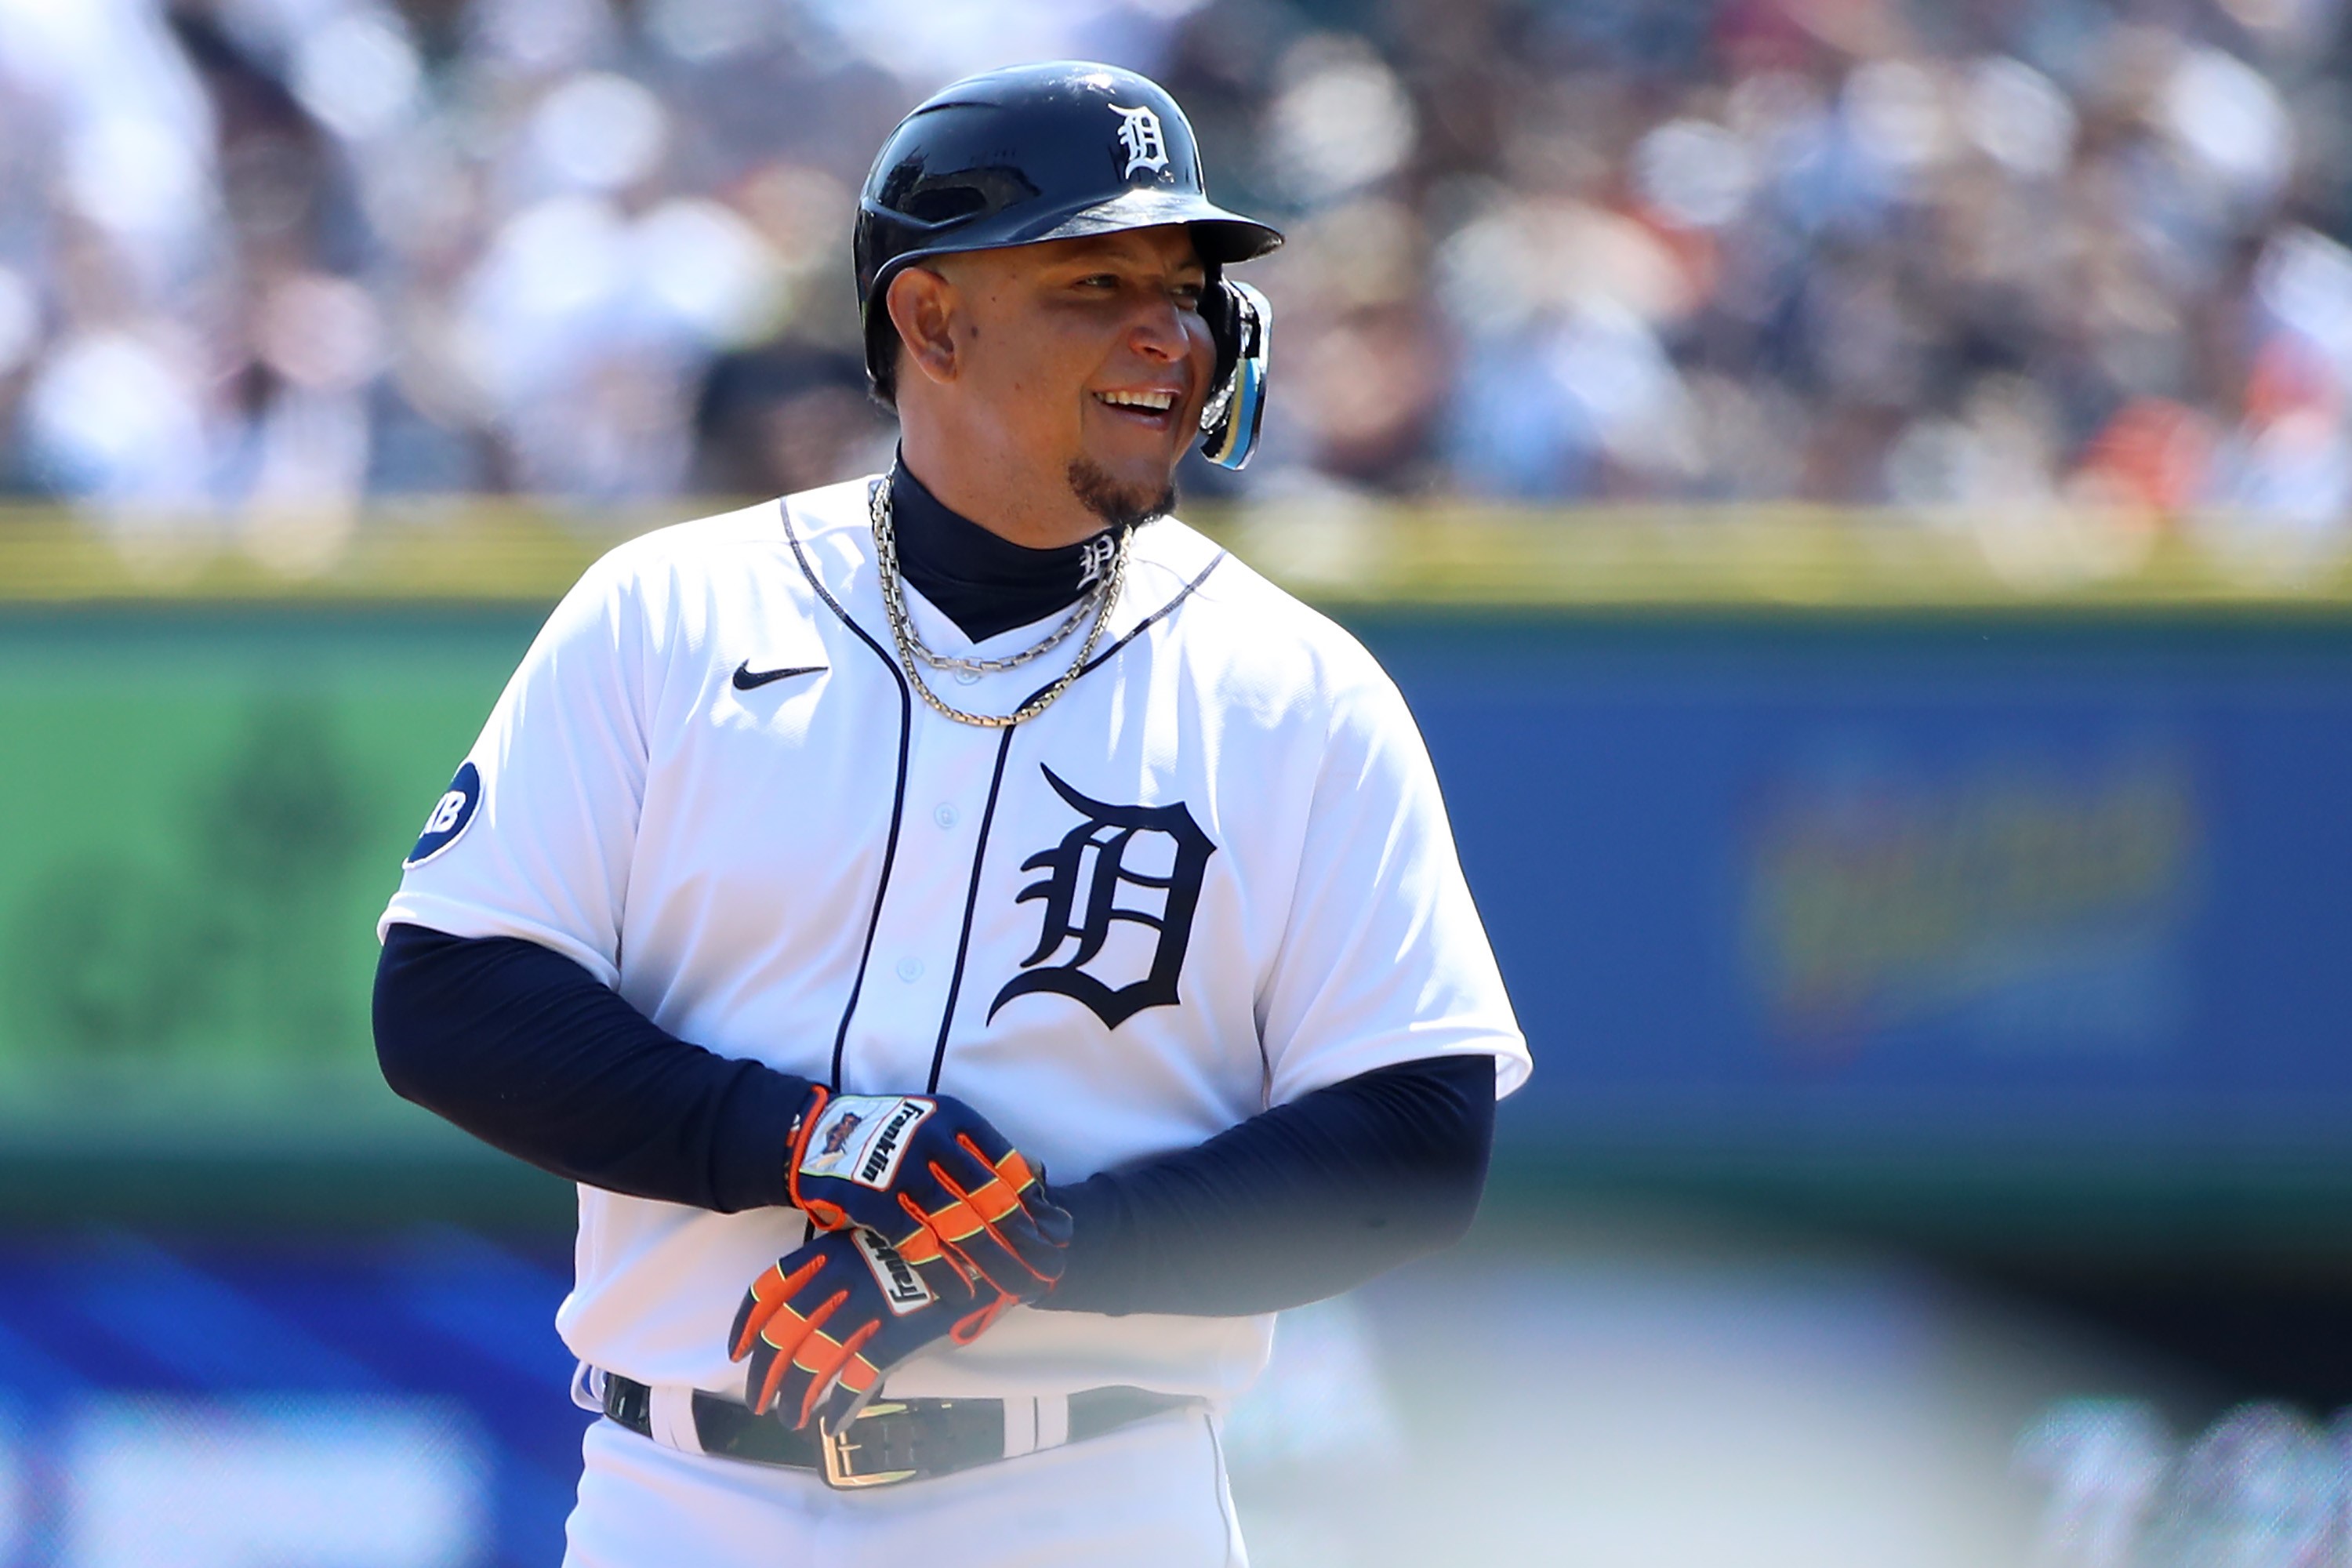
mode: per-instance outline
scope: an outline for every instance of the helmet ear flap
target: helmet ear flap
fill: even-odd
[[[1216,348],[1215,389],[1201,414],[1201,452],[1210,462],[1237,471],[1249,462],[1259,438],[1269,357],[1271,309],[1264,295],[1252,286],[1223,278],[1221,269],[1213,268],[1201,310]]]

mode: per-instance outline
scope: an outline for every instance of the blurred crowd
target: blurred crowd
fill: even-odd
[[[1219,200],[1285,224],[1291,244],[1252,272],[1276,303],[1276,394],[1261,461],[1229,485],[1266,498],[1338,492],[1550,500],[1795,500],[2025,510],[2088,502],[2152,518],[2223,510],[2290,537],[2331,538],[2352,509],[2352,57],[2341,0],[0,0],[0,494],[66,499],[108,515],[351,513],[367,498],[519,490],[589,501],[782,491],[875,466],[892,438],[860,373],[846,240],[858,182],[889,125],[926,92],[968,69],[1052,55],[1107,58],[1158,75],[1191,110]]]

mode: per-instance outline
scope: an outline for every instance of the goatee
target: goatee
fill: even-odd
[[[1177,492],[1172,479],[1155,491],[1141,486],[1123,486],[1107,472],[1085,459],[1076,459],[1068,467],[1067,480],[1077,500],[1112,530],[1124,531],[1171,512],[1177,504]]]

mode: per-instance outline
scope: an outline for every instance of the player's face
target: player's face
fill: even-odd
[[[1186,227],[1173,225],[957,257],[957,281],[979,336],[967,358],[971,392],[986,401],[1004,439],[1033,471],[1062,477],[1089,510],[1108,521],[1133,521],[1165,507],[1175,466],[1195,432],[1214,368],[1214,344],[1200,311],[1206,274]]]

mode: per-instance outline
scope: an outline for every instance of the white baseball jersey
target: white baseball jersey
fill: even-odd
[[[1267,1108],[1375,1068],[1448,1053],[1493,1054],[1507,1094],[1530,1065],[1457,861],[1432,767],[1401,695],[1356,641],[1171,518],[1136,531],[1124,588],[1091,668],[1042,716],[1010,731],[969,727],[933,713],[903,679],[880,594],[864,480],[645,535],[605,556],[560,604],[504,692],[383,917],[465,937],[519,936],[570,955],[667,1031],[713,1050],[865,1094],[935,1090],[965,1099],[1060,1182],[1192,1146]],[[557,1326],[583,1361],[645,1382],[741,1394],[724,1338],[748,1282],[804,1237],[803,1217],[788,1207],[726,1215],[582,1188],[576,1281]],[[971,1347],[941,1343],[887,1378],[892,1396],[1013,1396],[1121,1384],[1223,1401],[1247,1385],[1267,1352],[1272,1317],[1108,1316],[1017,1308]],[[930,679],[958,707],[1010,712],[1064,668],[1060,650],[1013,672]],[[910,587],[908,611],[931,648],[988,658],[1029,646],[1046,622],[974,645]]]

